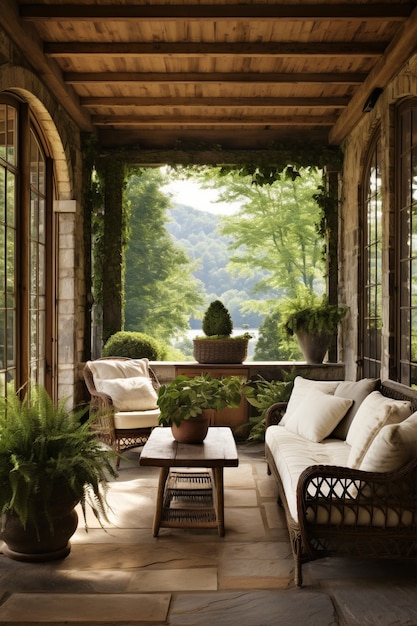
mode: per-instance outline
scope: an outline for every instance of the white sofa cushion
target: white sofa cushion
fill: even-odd
[[[407,401],[394,400],[383,395],[378,391],[374,391],[367,396],[359,408],[354,418],[347,434],[346,441],[351,447],[347,465],[353,468],[359,468],[363,458],[374,438],[381,428],[386,425],[399,423],[408,417],[411,413],[411,403]]]
[[[301,402],[294,408],[285,424],[285,428],[290,431],[314,442],[319,442],[329,435],[344,416],[353,403],[352,399],[340,398],[314,389],[307,392]]]
[[[336,439],[326,439],[320,443],[315,443],[289,431],[284,427],[279,425],[268,427],[265,434],[265,442],[272,454],[283,486],[291,515],[294,520],[298,520],[296,496],[296,490],[300,474],[308,467],[317,464],[345,466],[349,453],[349,447],[344,441]]]
[[[95,384],[97,391],[103,392],[109,395],[112,399],[113,404],[116,411],[145,411],[157,408],[157,394],[150,379],[142,376],[135,377],[108,379],[103,380],[99,378],[95,379]]]
[[[290,417],[292,412],[297,409],[299,404],[304,398],[306,393],[313,390],[321,391],[324,393],[333,395],[341,381],[319,381],[306,379],[298,375],[294,380],[293,387],[286,410],[286,412],[281,421],[281,425],[285,425],[287,421]]]
[[[114,416],[114,422],[115,428],[119,430],[128,429],[146,428],[158,426],[158,421],[160,414],[160,409],[152,409],[154,410],[141,411],[117,412]]]
[[[398,470],[409,462],[417,457],[417,411],[401,423],[384,426],[379,432],[374,439],[361,462],[360,469],[364,471],[375,472],[389,472]]]
[[[378,389],[380,383],[380,379],[365,379],[367,378],[357,381],[344,381],[340,383],[335,391],[334,396],[339,397],[348,398],[353,400],[353,404],[345,416],[337,426],[331,436],[345,440],[350,426],[360,406],[365,398],[372,392]]]
[[[149,361],[146,357],[142,359],[129,359],[125,360],[111,359],[88,361],[87,364],[93,375],[94,382],[96,385],[96,379],[112,379],[136,377],[149,377]]]

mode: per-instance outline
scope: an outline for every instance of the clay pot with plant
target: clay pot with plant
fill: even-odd
[[[347,314],[349,307],[330,304],[326,295],[320,296],[307,289],[298,293],[295,298],[286,300],[281,306],[283,331],[289,336],[296,335],[299,344],[307,363],[312,364],[322,363],[334,337],[337,333],[339,324]]]

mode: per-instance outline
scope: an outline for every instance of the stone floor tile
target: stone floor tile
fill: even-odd
[[[343,583],[340,582],[333,587],[333,600],[337,608],[338,613],[349,626],[390,626],[394,625],[403,626],[417,626],[417,588],[414,583],[408,586],[391,584],[376,583],[370,581],[364,586],[355,582],[348,581]]]
[[[170,601],[170,594],[57,594],[53,593],[45,594],[17,594],[12,595],[0,607],[0,623],[19,623],[24,622],[46,624],[50,622],[64,622],[70,624],[89,620],[93,623],[103,625],[110,623],[128,621],[133,624],[160,622],[165,620],[167,615]]]
[[[257,507],[257,493],[255,489],[243,489],[235,488],[231,489],[226,487],[224,495],[225,507]]]
[[[277,499],[278,493],[276,482],[272,477],[257,479],[256,483],[259,493],[262,498],[272,498]]]
[[[219,562],[219,586],[220,590],[229,589],[270,589],[285,588],[292,584],[293,578],[293,559],[288,542],[257,542],[255,543],[240,543],[224,545]]]
[[[217,568],[212,568],[200,568],[171,569],[159,570],[150,570],[134,572],[131,577],[128,589],[129,592],[152,592],[156,591],[161,592],[166,591],[173,592],[186,590],[189,591],[216,591],[218,587],[217,576]]]
[[[210,594],[182,594],[178,597],[174,597],[168,622],[170,626],[213,626],[217,624],[223,626],[297,626],[301,625],[316,626],[335,626],[337,622],[331,600],[324,594],[307,592],[301,593],[297,590],[276,591],[232,592],[221,592]]]
[[[286,525],[284,511],[280,510],[276,502],[263,502],[261,506],[264,510],[267,522],[269,528],[287,528]]]
[[[226,467],[224,470],[224,482],[225,488],[235,487],[250,488],[254,488],[256,487],[251,465],[247,463],[243,464],[241,463],[238,467],[228,468]]]
[[[225,526],[227,538],[231,540],[237,536],[241,538],[243,537],[247,540],[253,539],[256,540],[262,540],[265,536],[265,531],[260,510],[257,508],[246,508],[242,507],[230,508],[225,508]]]

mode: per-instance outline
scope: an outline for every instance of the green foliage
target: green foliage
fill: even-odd
[[[233,323],[229,312],[220,300],[216,300],[211,303],[204,314],[202,324],[202,329],[206,336],[219,336],[227,337],[231,335],[233,328]]]
[[[263,323],[259,327],[259,332],[254,355],[254,361],[299,361],[302,355],[297,340],[287,337],[282,328],[281,321],[281,312],[277,309],[270,314],[265,316]]]
[[[290,337],[298,331],[304,331],[310,334],[319,334],[324,332],[330,334],[336,334],[340,322],[346,315],[348,311],[348,307],[329,304],[327,295],[319,296],[311,290],[299,289],[295,297],[284,301],[281,306],[283,329]]]
[[[173,423],[179,425],[182,420],[186,420],[201,414],[204,409],[211,409],[220,410],[226,407],[239,407],[245,382],[238,376],[225,377],[220,379],[212,378],[208,373],[193,377],[181,375],[169,383],[159,387],[157,402],[161,412],[159,423],[164,426]]]
[[[169,197],[160,190],[166,180],[161,171],[156,169],[133,170],[128,181],[127,194],[130,204],[130,231],[128,248],[126,252],[126,281],[125,286],[126,300],[124,329],[133,331],[137,329],[159,339],[167,341],[173,336],[188,329],[188,320],[204,302],[199,284],[192,274],[194,267],[185,251],[174,243],[166,228],[167,213],[170,203]]]
[[[250,417],[249,421],[250,431],[248,437],[248,441],[264,441],[265,431],[265,418],[267,409],[277,402],[287,402],[291,393],[294,379],[296,375],[295,371],[284,376],[285,380],[282,381],[276,380],[269,381],[260,376],[254,381],[249,381],[244,390],[244,394],[248,402],[258,410],[257,415]]]
[[[324,277],[325,268],[322,256],[324,241],[317,231],[322,219],[322,210],[313,197],[322,181],[322,173],[310,168],[299,170],[295,176],[294,169],[288,168],[281,177],[272,184],[263,186],[251,185],[249,177],[245,179],[232,172],[227,176],[220,176],[215,169],[203,179],[203,186],[220,190],[219,200],[239,204],[241,208],[235,214],[222,218],[221,233],[230,238],[230,267],[238,276],[251,276],[255,271],[263,276],[255,285],[255,293],[264,293],[271,301],[277,299],[285,289],[294,289],[300,282],[310,288],[324,285]],[[261,311],[261,305],[252,300],[251,305]]]
[[[133,358],[147,358],[153,361],[163,360],[165,355],[165,351],[159,343],[155,339],[144,333],[132,331],[119,331],[110,337],[103,348],[103,356],[119,356]]]
[[[114,454],[103,447],[90,427],[90,420],[81,423],[86,410],[70,413],[65,408],[66,401],[62,400],[55,406],[45,389],[40,386],[33,386],[22,401],[18,395],[12,394],[0,400],[0,513],[12,512],[18,516],[24,526],[29,522],[38,528],[38,518],[43,517],[51,522],[48,512],[57,488],[62,492],[72,493],[76,502],[80,501],[85,518],[87,503],[91,506],[98,520],[106,519],[106,493],[108,476],[116,476],[112,461]]]

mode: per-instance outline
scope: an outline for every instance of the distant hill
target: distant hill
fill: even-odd
[[[199,266],[193,275],[204,284],[208,300],[220,299],[230,311],[235,327],[247,324],[253,328],[258,327],[262,320],[260,316],[254,314],[242,316],[240,309],[242,302],[253,298],[252,289],[255,283],[260,279],[260,275],[256,278],[237,278],[232,276],[227,269],[230,254],[228,248],[230,240],[219,233],[218,229],[220,218],[216,215],[181,204],[177,204],[167,212],[170,220],[166,225],[168,231],[177,243],[186,250],[190,258],[199,262]],[[198,326],[199,322],[191,325]]]

